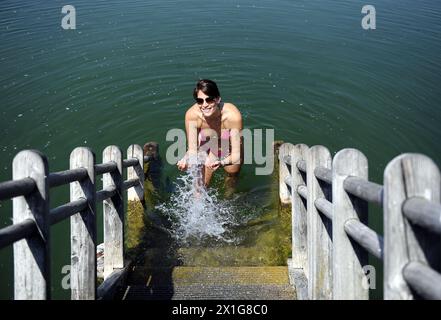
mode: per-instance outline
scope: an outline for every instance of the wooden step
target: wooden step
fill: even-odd
[[[150,248],[146,250],[143,259],[145,265],[165,266],[181,265],[188,266],[201,266],[210,267],[233,266],[279,266],[285,264],[288,257],[286,253],[282,251],[280,247],[266,246],[232,246],[214,247],[188,247],[180,248],[172,253],[168,252],[168,248]]]
[[[170,299],[177,300],[197,300],[201,299],[230,300],[292,300],[296,298],[295,290],[289,283],[288,270],[286,266],[264,267],[190,267],[156,268],[134,267],[127,281],[127,287],[119,293],[119,298],[127,300],[166,300]]]

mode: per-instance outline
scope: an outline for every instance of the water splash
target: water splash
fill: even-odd
[[[233,203],[229,200],[220,199],[218,192],[214,189],[208,188],[201,186],[202,178],[201,170],[196,166],[192,166],[182,176],[178,177],[175,187],[175,191],[172,195],[169,201],[156,207],[168,217],[172,225],[171,231],[174,237],[182,244],[199,244],[209,241],[234,243],[236,239],[233,235],[232,228],[238,224],[234,214],[235,211]]]

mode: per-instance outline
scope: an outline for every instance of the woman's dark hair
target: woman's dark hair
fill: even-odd
[[[216,98],[220,97],[220,93],[216,84],[213,80],[203,79],[198,81],[195,88],[194,89],[193,96],[196,100],[198,92],[198,91],[202,91],[205,95],[210,96]]]

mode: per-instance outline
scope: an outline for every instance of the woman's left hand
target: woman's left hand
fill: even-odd
[[[212,170],[214,170],[218,169],[221,165],[221,161],[217,160],[213,162],[209,165]]]

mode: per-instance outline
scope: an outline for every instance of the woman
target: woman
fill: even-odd
[[[196,103],[191,106],[186,113],[185,118],[185,122],[188,145],[188,150],[185,156],[177,164],[179,170],[183,171],[187,169],[189,165],[189,159],[191,155],[195,155],[202,151],[206,154],[206,158],[204,162],[203,177],[204,185],[208,186],[214,171],[222,166],[227,174],[227,186],[234,186],[241,167],[242,159],[242,145],[241,141],[242,119],[241,113],[235,105],[228,103],[222,101],[216,82],[206,79],[197,82],[196,86],[193,93]]]

